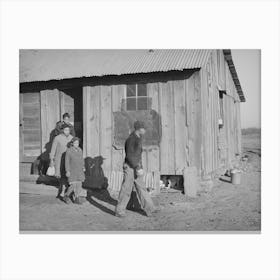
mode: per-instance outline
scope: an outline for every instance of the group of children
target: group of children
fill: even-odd
[[[69,121],[70,116],[67,112],[63,116],[63,121],[57,124],[58,135],[54,138],[50,154],[50,166],[55,168],[55,175],[59,180],[59,189],[57,197],[62,199],[67,204],[71,202],[70,198],[73,192],[74,194],[74,203],[78,204],[82,204],[80,196],[82,189],[82,184],[85,179],[85,175],[84,174],[85,170],[82,149],[79,147],[80,143],[80,139],[74,136],[75,132],[73,126]]]

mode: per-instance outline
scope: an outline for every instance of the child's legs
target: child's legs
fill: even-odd
[[[75,182],[73,183],[74,189],[75,198],[78,198],[80,196],[82,189],[82,182]]]
[[[59,184],[58,195],[56,196],[64,196],[66,189],[67,184],[68,186],[67,180],[66,180],[63,178],[59,178]]]
[[[65,196],[68,196],[69,197],[74,190],[75,187],[73,182],[71,182],[70,185],[67,190],[65,194]]]

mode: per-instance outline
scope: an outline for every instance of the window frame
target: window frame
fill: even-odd
[[[126,111],[143,111],[148,110],[148,99],[147,88],[147,84],[145,83],[135,83],[131,84],[127,84],[126,87]],[[135,99],[135,110],[128,110],[127,105],[127,100],[129,99]],[[129,85],[135,85],[135,95],[133,96],[127,96],[127,89]],[[138,109],[138,99],[146,99],[146,108],[144,109]],[[138,95],[138,86],[141,85],[145,85],[145,95]]]

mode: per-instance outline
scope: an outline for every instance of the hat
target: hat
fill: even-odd
[[[71,143],[75,143],[73,142],[78,141],[80,142],[80,138],[78,137],[74,137],[71,139]]]
[[[104,157],[100,155],[101,156],[97,156],[93,158],[91,164],[92,162],[91,167],[91,168],[95,165],[101,165],[106,158],[104,158]]]
[[[68,124],[64,123],[63,123],[60,128],[62,129],[62,130],[66,128],[70,128],[70,126]]]
[[[134,129],[137,130],[141,128],[145,128],[145,125],[143,121],[138,121],[138,120],[134,122]]]

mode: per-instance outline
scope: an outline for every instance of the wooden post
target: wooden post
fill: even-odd
[[[160,172],[158,171],[153,172],[154,175],[153,178],[154,176],[153,180],[154,184],[155,194],[159,194],[160,192]]]
[[[52,90],[44,90],[40,92],[40,97],[41,127],[41,138],[42,152],[43,152],[50,149],[50,147],[45,148],[47,144],[51,144],[50,141],[50,137],[52,133],[56,126],[56,124],[60,119],[60,112],[59,91],[56,89]]]
[[[197,168],[193,166],[192,167],[188,167],[184,168],[184,191],[186,196],[192,197],[196,197],[198,188],[198,181]]]

